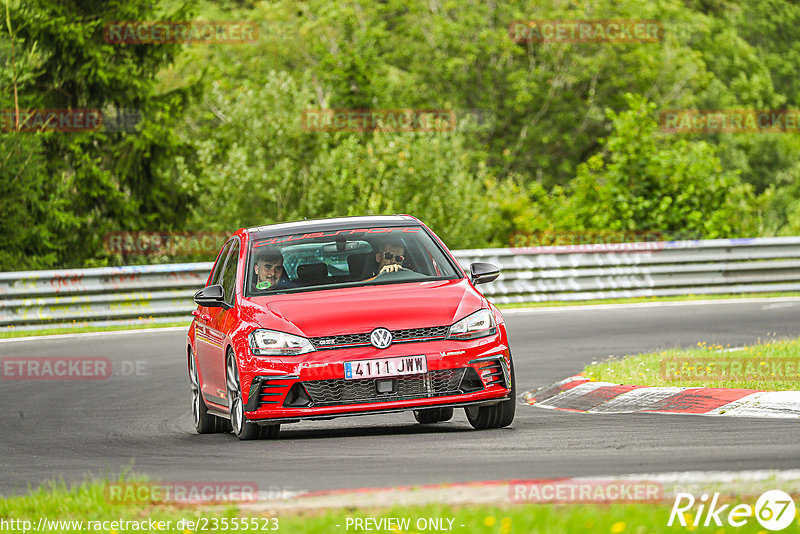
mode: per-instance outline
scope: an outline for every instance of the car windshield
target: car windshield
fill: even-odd
[[[460,278],[461,275],[430,235],[421,226],[365,228],[294,234],[253,240],[250,246],[245,291],[246,296],[255,296],[318,289]]]

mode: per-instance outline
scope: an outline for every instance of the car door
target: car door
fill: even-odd
[[[210,352],[209,367],[211,368],[209,376],[209,394],[215,397],[211,401],[227,406],[226,375],[225,371],[226,363],[225,340],[229,330],[233,325],[235,314],[235,291],[240,251],[239,238],[234,238],[224,267],[222,271],[220,280],[224,293],[224,299],[232,308],[219,307],[211,309],[209,313],[210,319],[207,329],[208,337],[214,342],[210,344]]]
[[[201,391],[206,400],[217,404],[226,405],[225,395],[218,395],[219,370],[216,369],[218,362],[218,354],[221,341],[218,331],[214,324],[221,308],[200,306],[196,318],[196,352],[198,369],[200,374]],[[221,283],[222,275],[232,247],[236,241],[232,239],[225,244],[218,258],[208,282],[207,287]]]

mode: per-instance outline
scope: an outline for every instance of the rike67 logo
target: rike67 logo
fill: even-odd
[[[707,494],[703,494],[698,501],[690,493],[678,493],[669,516],[667,526],[680,525],[685,527],[712,526],[722,527],[726,524],[735,527],[745,526],[754,517],[763,528],[772,531],[778,531],[784,529],[792,523],[796,516],[796,510],[794,502],[790,495],[780,490],[771,490],[762,494],[757,500],[754,507],[747,504],[719,504],[719,493],[714,493],[709,503]]]

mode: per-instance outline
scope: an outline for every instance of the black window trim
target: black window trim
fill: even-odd
[[[215,276],[219,273],[221,273],[224,268],[224,265],[227,259],[227,249],[232,241],[231,238],[224,243],[219,252],[216,259],[209,277],[206,287],[214,285],[215,281]]]
[[[228,295],[223,295],[225,300],[231,307],[235,306],[235,292],[237,285],[237,280],[239,276],[238,265],[239,257],[241,253],[241,239],[237,236],[232,236],[226,244],[231,243],[231,250],[229,250],[223,267],[221,273],[221,278],[224,274],[224,271],[232,255],[231,252],[234,247],[234,243],[239,245],[239,251],[236,255],[235,261],[237,262],[236,268],[236,272],[234,276],[233,291],[233,298],[231,302],[228,302]],[[222,285],[222,279],[218,282]]]

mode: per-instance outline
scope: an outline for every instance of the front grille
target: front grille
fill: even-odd
[[[370,345],[369,341],[370,333],[364,333],[360,334],[349,334],[325,337],[318,337],[310,338],[310,341],[315,348],[323,349],[341,345]]]
[[[393,341],[401,341],[417,339],[432,338],[444,338],[447,334],[450,326],[443,326],[441,327],[436,327],[420,328],[400,330],[393,332]]]
[[[410,375],[391,378],[396,381],[395,392],[377,394],[376,380],[388,380],[386,379],[361,379],[353,380],[337,379],[303,382],[314,406],[322,406],[415,399],[459,394],[463,392],[459,388],[464,374],[465,368],[430,371],[422,375]]]
[[[335,348],[340,348],[343,346],[370,346],[370,332],[365,333],[349,334],[309,338],[313,346],[317,349],[321,350]],[[392,331],[393,342],[425,341],[438,340],[444,339],[447,335],[450,326],[441,326],[437,327],[428,327],[398,330]]]

